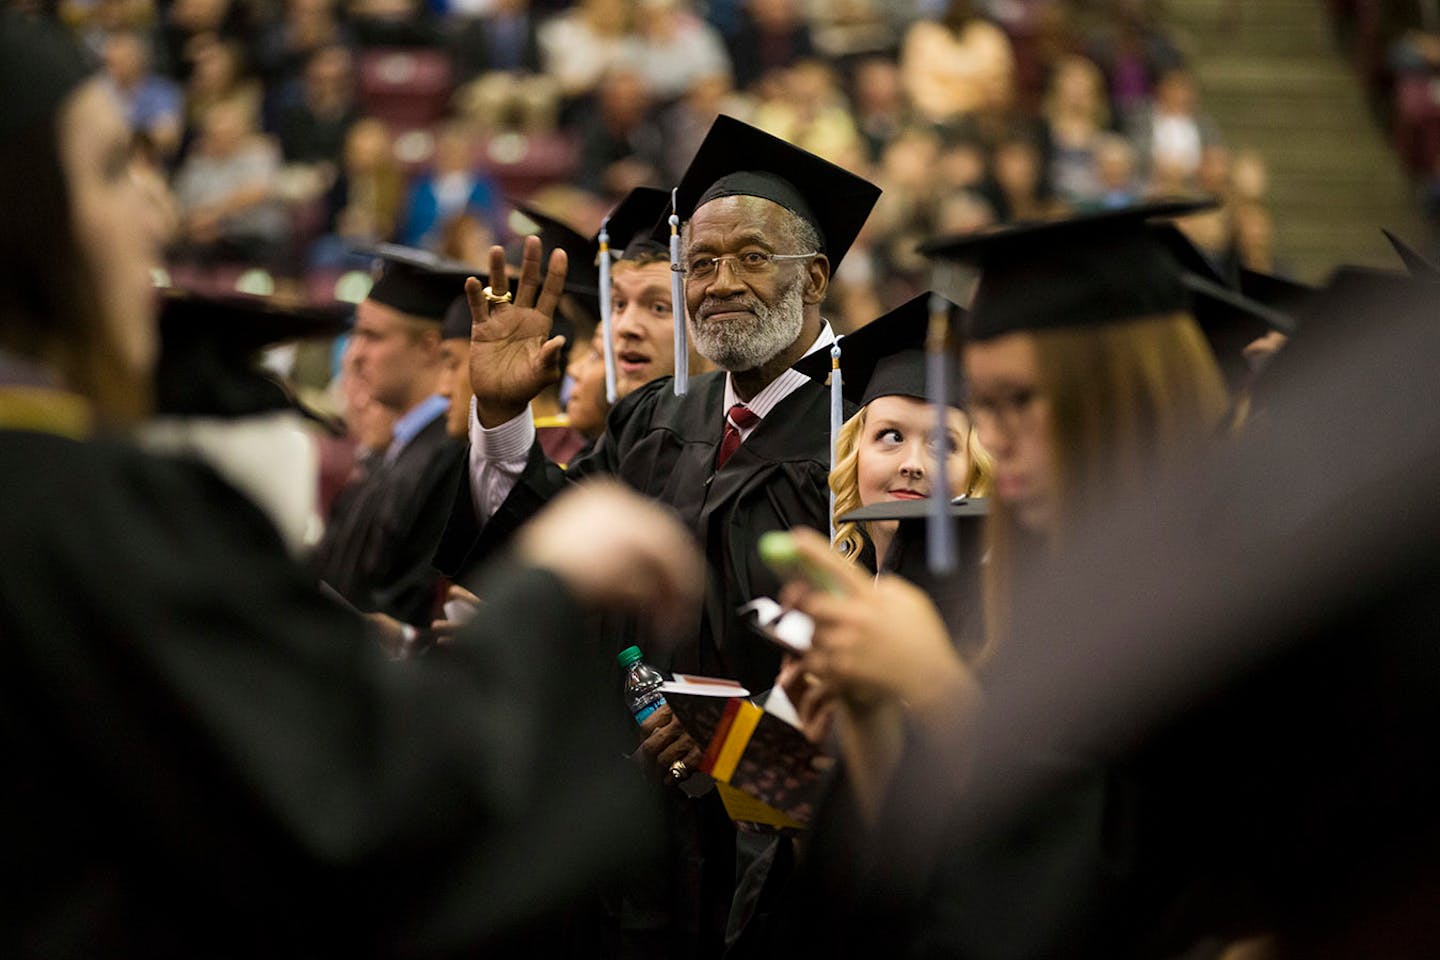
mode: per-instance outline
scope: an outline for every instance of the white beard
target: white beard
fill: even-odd
[[[727,301],[723,306],[747,309],[754,315],[754,323],[747,323],[731,320],[713,323],[706,319],[694,318],[689,323],[690,335],[699,353],[722,369],[733,372],[742,372],[756,369],[773,359],[793,343],[800,334],[804,320],[803,282],[805,278],[801,275],[782,291],[774,306],[767,305],[752,296],[739,301]],[[709,305],[708,301],[701,306],[702,315]]]

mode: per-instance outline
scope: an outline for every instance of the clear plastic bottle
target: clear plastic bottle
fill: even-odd
[[[641,649],[637,646],[631,646],[620,652],[617,659],[622,669],[626,671],[624,687],[625,699],[637,723],[642,723],[659,708],[667,704],[659,688],[664,681],[659,672],[643,662]]]

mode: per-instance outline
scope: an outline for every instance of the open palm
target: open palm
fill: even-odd
[[[474,278],[467,280],[465,289],[472,317],[470,372],[481,425],[495,427],[521,414],[536,395],[560,377],[559,359],[565,338],[551,335],[553,315],[561,297],[567,269],[566,253],[557,247],[552,253],[542,286],[540,274],[542,251],[539,237],[531,236],[525,240],[522,263],[513,302],[497,303],[486,297],[484,285]],[[496,245],[490,252],[490,274],[494,296],[503,295],[506,289],[504,249]]]

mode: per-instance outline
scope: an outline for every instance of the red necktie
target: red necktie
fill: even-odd
[[[716,470],[722,468],[742,442],[741,431],[749,428],[758,423],[761,418],[742,403],[737,403],[730,408],[727,414],[724,432],[717,455]]]

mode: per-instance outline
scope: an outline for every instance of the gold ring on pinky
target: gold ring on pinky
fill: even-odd
[[[672,780],[678,783],[686,779],[689,773],[688,765],[682,760],[677,760],[669,766],[669,775]]]
[[[493,304],[506,304],[511,302],[513,298],[512,293],[508,290],[502,295],[495,294],[491,286],[486,284],[482,292],[487,302]]]

